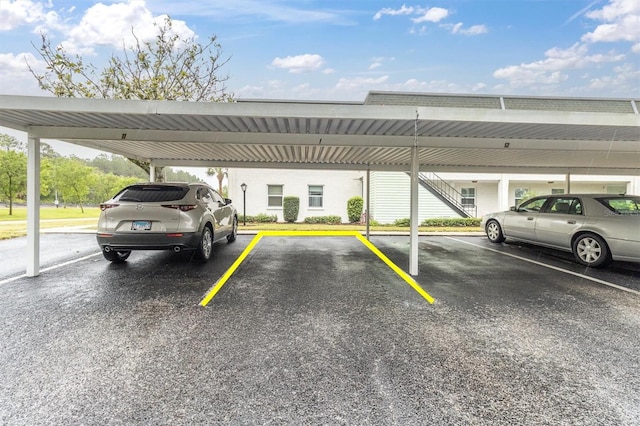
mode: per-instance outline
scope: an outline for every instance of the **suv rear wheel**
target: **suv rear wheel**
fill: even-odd
[[[196,250],[196,257],[201,260],[206,261],[211,257],[213,242],[213,234],[209,225],[206,225],[203,230],[198,248]]]
[[[103,250],[102,252],[105,259],[114,263],[122,263],[126,261],[126,259],[130,256],[131,252],[130,250],[124,251],[107,251]]]

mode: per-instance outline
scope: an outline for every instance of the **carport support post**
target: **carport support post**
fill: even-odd
[[[370,241],[370,168],[367,168],[366,179],[367,183],[366,196],[366,213],[365,217],[366,223],[366,239]]]
[[[40,139],[28,135],[27,158],[27,251],[26,276],[33,277],[39,275],[40,234]]]
[[[418,276],[418,224],[418,180],[419,166],[418,149],[417,144],[412,149],[411,159],[410,184],[410,248],[409,275]]]
[[[155,182],[156,178],[156,169],[154,165],[150,165],[149,170],[149,181],[151,182]]]

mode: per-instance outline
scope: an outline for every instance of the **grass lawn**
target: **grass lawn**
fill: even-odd
[[[84,207],[84,214],[78,206],[64,208],[44,207],[40,209],[40,229],[77,226],[83,226],[89,229],[95,229],[100,211],[98,207]],[[327,225],[323,224],[288,223],[248,223],[244,226],[241,221],[239,230],[252,231],[272,230],[279,231],[301,231],[336,230],[351,231],[355,230],[364,232],[367,228],[363,225],[355,224]],[[23,207],[14,207],[12,216],[9,216],[9,207],[1,207],[0,212],[0,240],[22,236],[26,236],[26,219],[27,209]],[[471,232],[480,231],[480,227],[419,227],[420,232]],[[390,225],[370,226],[370,231],[395,232],[408,232],[409,228]]]

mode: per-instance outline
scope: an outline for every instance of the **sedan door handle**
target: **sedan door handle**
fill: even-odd
[[[568,220],[567,223],[570,224],[576,224],[576,221],[574,220]]]
[[[534,220],[534,217],[527,217],[527,220],[532,221]]]

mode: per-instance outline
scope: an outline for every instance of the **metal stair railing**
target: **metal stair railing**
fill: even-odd
[[[431,172],[426,173],[421,171],[419,174],[419,180],[438,194],[467,217],[477,217],[477,205],[466,205],[462,203],[462,194],[435,173]]]

